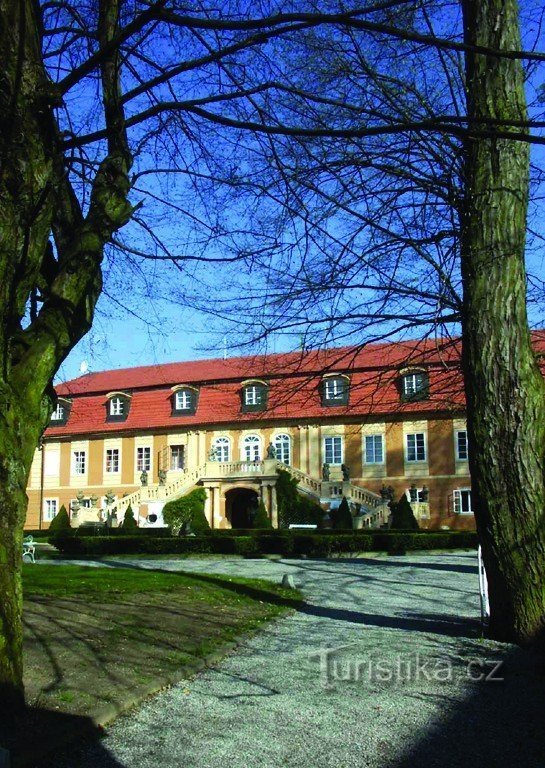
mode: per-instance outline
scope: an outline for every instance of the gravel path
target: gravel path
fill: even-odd
[[[492,766],[545,767],[545,683],[537,660],[511,647],[479,640],[476,558],[470,553],[455,555],[411,555],[402,558],[380,557],[357,560],[308,561],[232,560],[134,561],[134,566],[261,577],[277,581],[290,572],[308,600],[304,610],[266,626],[219,665],[152,698],[137,710],[116,720],[100,744],[86,744],[52,761],[49,766],[93,768],[268,768],[284,766],[291,768],[415,768]],[[498,661],[503,663],[495,674],[505,681],[475,681],[468,676],[491,672]]]

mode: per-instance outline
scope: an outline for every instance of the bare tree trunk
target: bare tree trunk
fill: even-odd
[[[545,621],[545,527],[542,520],[545,507],[545,385],[532,350],[526,307],[525,239],[528,192],[529,156],[527,143],[489,138],[467,139],[465,186],[465,206],[462,234],[462,270],[464,287],[463,344],[473,502],[489,582],[491,610],[491,635],[499,640],[528,643],[536,639]],[[517,61],[467,54],[468,113],[471,127],[486,128],[478,119],[526,120],[526,109],[522,66]],[[465,42],[495,49],[520,49],[518,10],[516,0],[464,0]]]

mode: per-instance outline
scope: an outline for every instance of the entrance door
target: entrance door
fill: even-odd
[[[226,513],[232,528],[249,528],[253,527],[253,522],[258,504],[258,495],[256,491],[244,488],[236,488],[226,492]]]

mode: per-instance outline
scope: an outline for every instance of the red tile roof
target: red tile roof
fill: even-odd
[[[428,414],[439,411],[464,412],[463,386],[460,368],[460,344],[456,341],[403,342],[374,344],[361,348],[339,348],[319,351],[174,363],[91,373],[55,387],[58,394],[73,401],[67,425],[48,427],[46,437],[187,427],[277,420],[372,419],[397,413]],[[400,403],[399,370],[407,365],[423,365],[429,370],[429,398],[418,402]],[[319,389],[322,374],[328,372],[342,372],[350,374],[350,398],[348,406],[322,407]],[[267,410],[256,413],[241,413],[241,382],[251,378],[263,378],[270,384]],[[184,383],[196,385],[200,391],[196,415],[172,416],[171,386]],[[130,391],[132,395],[128,418],[122,422],[106,422],[106,394],[115,390]],[[538,346],[545,348],[545,334],[541,334]]]

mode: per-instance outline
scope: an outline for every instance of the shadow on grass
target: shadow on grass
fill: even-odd
[[[10,693],[5,686],[0,686],[0,751],[0,765],[11,765],[11,768],[30,768],[44,764],[55,751],[78,739],[89,738],[95,740],[100,760],[98,764],[103,768],[125,768],[98,741],[102,732],[90,718],[62,713],[39,707],[12,707],[8,709],[7,703],[11,700]],[[9,755],[10,763],[6,762],[7,757],[6,750]]]

